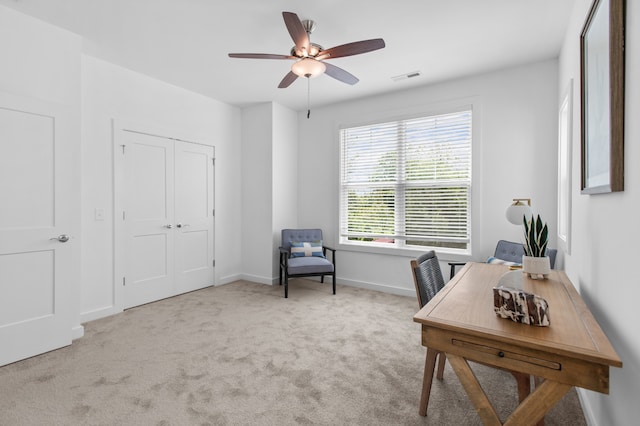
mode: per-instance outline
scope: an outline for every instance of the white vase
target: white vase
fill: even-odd
[[[533,279],[543,279],[547,278],[551,271],[550,264],[550,260],[548,256],[540,257],[535,257],[523,255],[522,266],[523,272]]]

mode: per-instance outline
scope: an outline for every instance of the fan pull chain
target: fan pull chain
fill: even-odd
[[[310,117],[310,80],[312,80],[308,77],[307,76],[308,84],[308,100],[307,105],[308,109],[307,114],[307,119],[311,118]]]

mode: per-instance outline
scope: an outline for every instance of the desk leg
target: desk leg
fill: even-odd
[[[516,381],[517,385],[518,395],[519,402],[522,402],[531,392],[531,376],[527,374],[513,371],[510,372],[514,377]]]
[[[438,365],[437,374],[436,376],[439,380],[443,380],[443,376],[446,360],[446,354],[443,352],[439,352],[438,355]]]
[[[531,391],[531,375],[519,372],[511,371],[511,373],[514,377],[516,381],[517,385],[518,393],[518,398],[520,404],[530,395]],[[535,386],[539,386],[542,380],[538,378],[534,379]],[[538,426],[544,426],[544,417],[535,425]]]
[[[468,396],[475,407],[478,414],[485,425],[490,426],[496,426],[502,424],[493,406],[489,400],[470,367],[465,359],[457,355],[446,354],[453,369],[456,373]]]
[[[422,416],[426,416],[430,393],[436,361],[436,359],[438,352],[430,348],[427,348],[423,380],[420,403],[419,408],[419,414]]]
[[[512,426],[530,424],[534,424],[543,419],[546,413],[572,388],[572,386],[555,382],[549,380],[545,380],[532,392],[530,396],[525,399],[507,419],[503,426]],[[524,419],[528,420],[525,423]]]
[[[506,420],[503,426],[514,426],[533,425],[542,420],[547,412],[573,387],[549,380],[545,380],[526,397]],[[493,426],[502,424],[494,408],[465,359],[457,355],[447,354],[449,361],[484,424]]]

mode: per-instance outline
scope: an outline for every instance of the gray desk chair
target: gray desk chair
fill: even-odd
[[[523,244],[504,240],[499,240],[493,257],[497,259],[520,264],[522,261],[522,256],[525,254]],[[550,267],[554,269],[557,253],[557,249],[549,249],[547,251],[547,255],[550,259]]]
[[[279,264],[279,284],[282,285],[282,279],[284,275],[284,296],[288,299],[288,286],[290,277],[299,277],[320,276],[322,284],[324,281],[324,277],[328,275],[332,277],[333,283],[333,294],[336,295],[335,258],[335,249],[328,247],[323,244],[322,229],[283,229],[281,232],[281,245],[279,248],[280,255]],[[331,251],[331,260],[327,259],[327,251]]]
[[[411,261],[411,266],[414,277],[419,305],[421,308],[445,286],[438,260],[434,251],[430,251]],[[420,403],[420,412],[426,413],[428,404],[433,376],[433,369],[428,369],[429,361],[428,354],[425,363],[425,367],[422,391]],[[531,375],[504,369],[513,375],[516,380],[519,401],[522,402],[531,391]],[[516,245],[520,247],[519,262],[521,262],[524,251],[522,244],[500,240],[496,248],[496,254],[508,257],[504,254],[512,250],[511,259],[515,259],[519,252]],[[442,380],[446,357],[445,353],[438,351],[435,356],[439,358],[436,378]],[[548,252],[553,267],[557,250],[551,248]],[[451,278],[455,274],[454,267],[458,265],[464,265],[464,263],[449,263],[451,267]],[[537,425],[544,425],[543,421]]]
[[[420,309],[430,301],[444,286],[444,281],[438,259],[434,251],[429,251],[410,262],[419,306]],[[425,413],[428,404],[433,376],[433,368],[428,370],[428,356],[425,362],[425,368],[422,393],[421,394],[421,408],[424,404]],[[436,357],[439,358],[438,363],[437,378],[442,381],[446,359],[446,355],[442,352],[437,351]]]
[[[521,264],[524,253],[524,249],[523,244],[504,240],[498,240],[494,254],[487,262],[490,263],[502,263],[506,262],[516,264]],[[554,269],[557,253],[557,249],[547,249],[547,254],[550,259],[550,267]],[[454,276],[456,271],[455,267],[464,265],[466,263],[450,262],[450,279]]]

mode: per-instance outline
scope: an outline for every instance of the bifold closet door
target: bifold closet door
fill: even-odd
[[[209,286],[214,284],[214,204],[213,200],[214,184],[213,147],[135,132],[123,131],[125,135],[124,148],[124,196],[123,222],[125,226],[125,242],[123,246],[125,267],[124,290],[124,309]]]

